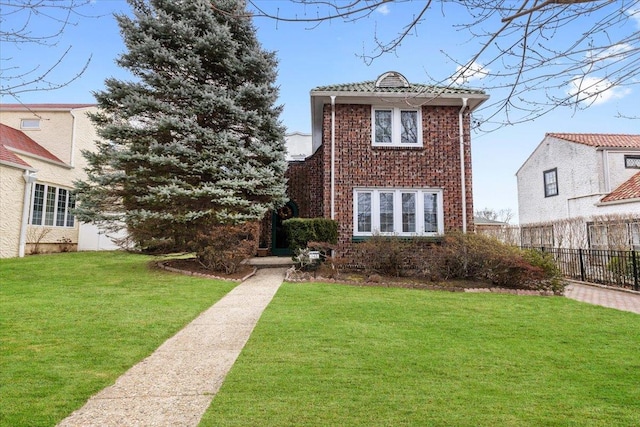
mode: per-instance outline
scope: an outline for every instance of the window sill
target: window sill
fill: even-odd
[[[371,239],[375,237],[379,237],[395,239],[402,240],[420,240],[426,242],[431,242],[435,243],[443,241],[444,236],[440,235],[430,236],[408,236],[386,235],[377,235],[375,236],[352,236],[352,242],[355,243],[364,242]]]

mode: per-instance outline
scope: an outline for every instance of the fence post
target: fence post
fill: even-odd
[[[634,286],[634,290],[637,291],[639,290],[639,280],[638,275],[639,277],[637,258],[637,254],[635,250],[631,251],[632,264],[633,268]]]
[[[581,281],[586,281],[585,278],[585,271],[583,257],[583,249],[578,249],[578,251],[580,267]]]

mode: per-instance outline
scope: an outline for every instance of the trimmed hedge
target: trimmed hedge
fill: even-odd
[[[295,254],[298,249],[307,248],[307,243],[312,241],[317,242],[326,242],[332,244],[336,244],[338,239],[338,225],[337,221],[325,218],[293,218],[283,221],[284,228],[289,240],[289,247]]]

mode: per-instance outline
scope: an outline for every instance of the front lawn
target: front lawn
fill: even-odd
[[[197,278],[150,269],[151,257],[116,252],[74,253],[32,256],[21,259],[0,259],[0,426],[52,426],[85,403],[89,397],[110,384],[130,367],[154,351],[158,346],[232,289],[236,283]]]
[[[284,284],[261,318],[250,339],[202,421],[201,426],[585,426],[640,426],[640,315],[580,303],[560,297],[532,297],[495,294],[472,294],[319,284]]]

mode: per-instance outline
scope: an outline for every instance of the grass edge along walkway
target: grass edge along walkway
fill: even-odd
[[[0,391],[0,427],[52,426],[84,404],[90,396],[111,384],[125,371],[150,354],[166,340],[235,287],[238,283],[192,277],[153,269],[150,264],[154,257],[116,252],[84,252],[33,256],[17,259],[0,259]]]
[[[640,425],[640,316],[561,298],[549,297],[454,293],[386,288],[353,287],[327,284],[284,284],[272,301],[201,422],[200,426],[315,426],[348,425],[510,426],[569,425],[610,426]]]

